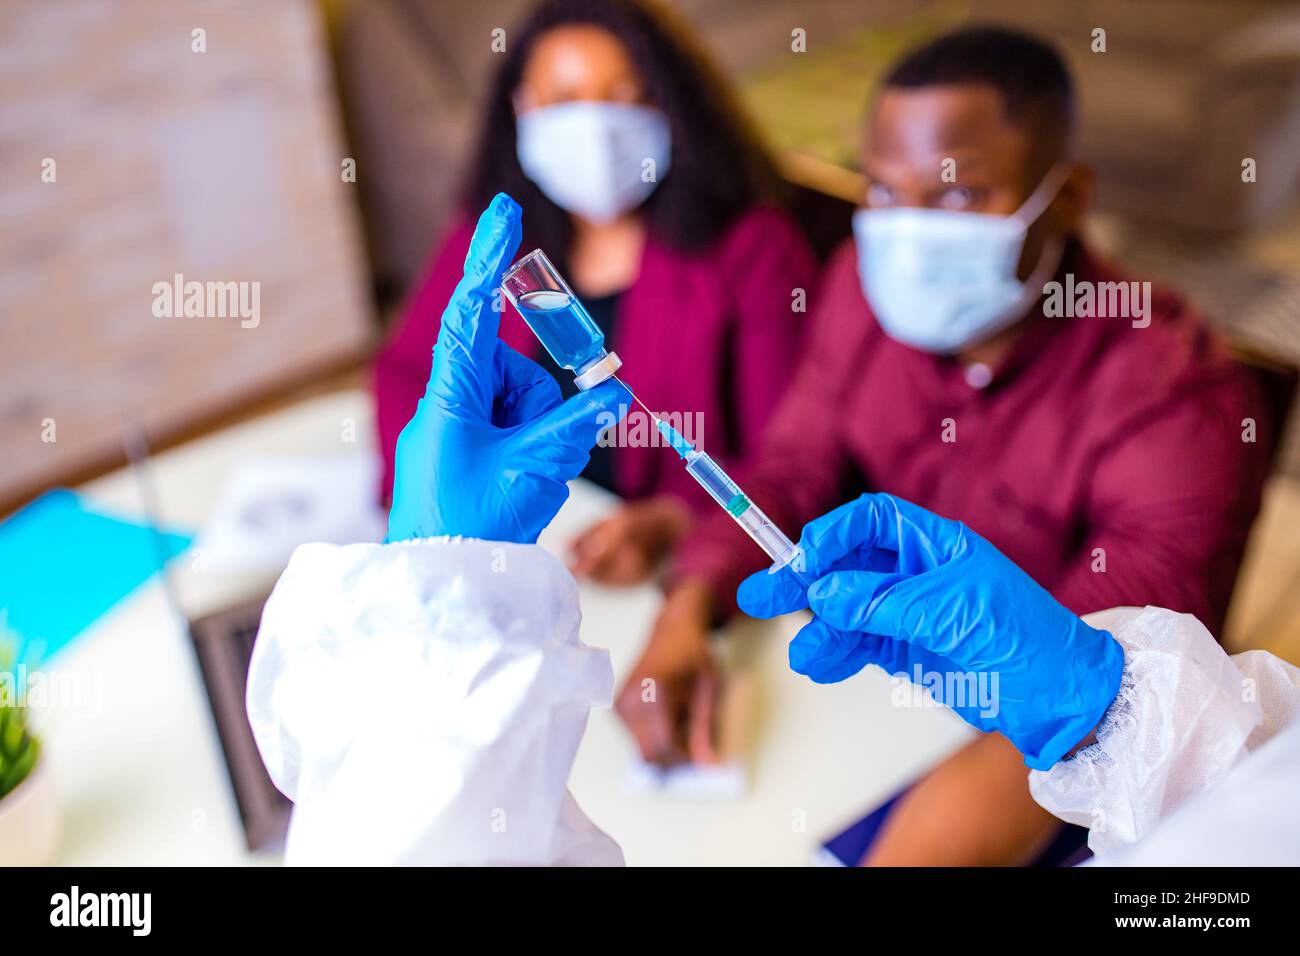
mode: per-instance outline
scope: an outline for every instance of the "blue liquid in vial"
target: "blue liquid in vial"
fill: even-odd
[[[523,294],[516,303],[521,315],[558,365],[579,372],[605,354],[604,335],[584,307],[576,298],[561,291],[540,290]]]

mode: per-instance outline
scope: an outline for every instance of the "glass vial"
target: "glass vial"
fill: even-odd
[[[502,290],[557,364],[574,372],[576,386],[581,390],[589,389],[613,376],[622,364],[616,353],[605,350],[603,333],[543,251],[538,249],[521,258],[503,275]]]

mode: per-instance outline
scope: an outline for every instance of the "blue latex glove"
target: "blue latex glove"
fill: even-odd
[[[867,494],[806,525],[801,539],[807,576],[815,581],[806,591],[789,571],[760,572],[743,581],[738,593],[739,606],[752,616],[765,618],[810,607],[816,617],[795,636],[789,649],[791,668],[823,684],[843,680],[871,663],[915,680],[917,666],[930,684],[943,674],[942,691],[935,696],[980,730],[999,730],[1022,752],[1030,768],[1048,769],[1091,733],[1118,692],[1123,666],[1123,650],[1110,634],[1090,627],[1063,606],[993,546],[966,527],[891,495]],[[972,676],[994,692],[993,707],[979,701]]]
[[[631,395],[620,383],[611,380],[561,403],[559,386],[547,372],[500,340],[497,288],[519,245],[521,209],[510,197],[499,193],[479,219],[465,262],[464,274],[443,314],[426,393],[399,438],[396,449],[394,490],[386,541],[448,535],[533,544],[567,498],[567,482],[580,474],[600,433],[627,413]]]

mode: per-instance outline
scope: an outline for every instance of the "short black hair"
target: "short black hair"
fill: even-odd
[[[1030,131],[1048,154],[1049,163],[1061,157],[1069,147],[1075,120],[1074,82],[1062,56],[1051,44],[1024,32],[997,26],[972,26],[944,34],[909,52],[891,68],[884,80],[884,88],[912,89],[944,85],[985,85],[995,89],[1003,101],[1008,119]]]
[[[673,138],[672,169],[642,207],[650,232],[675,250],[704,249],[751,207],[784,199],[777,171],[768,151],[718,69],[674,13],[652,0],[543,0],[514,32],[493,80],[477,148],[463,193],[468,212],[484,208],[496,192],[507,192],[523,205],[526,242],[543,247],[561,270],[565,267],[572,236],[571,219],[525,175],[517,159],[514,94],[535,43],[547,31],[567,25],[592,25],[609,31],[624,45],[653,102],[667,115]]]

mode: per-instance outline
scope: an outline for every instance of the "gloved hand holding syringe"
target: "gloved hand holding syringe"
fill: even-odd
[[[623,364],[617,354],[606,350],[602,331],[540,248],[519,259],[502,277],[502,290],[558,365],[574,372],[576,386],[584,391],[614,376]],[[710,456],[694,448],[689,441],[668,423],[658,417],[633,393],[635,400],[655,422],[660,434],[685,462],[686,470],[774,561],[772,572],[787,567],[806,586],[812,583],[804,576],[801,550],[748,497]]]

